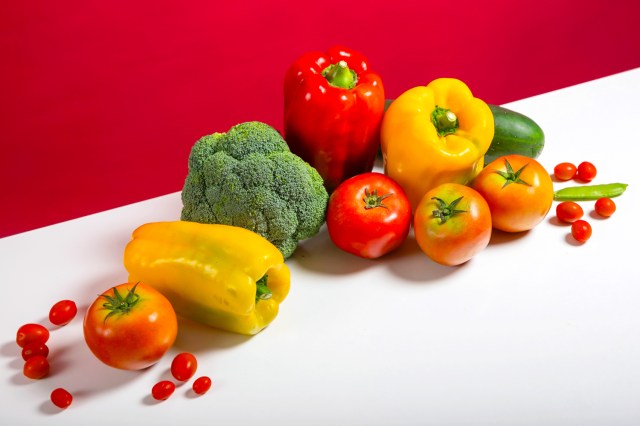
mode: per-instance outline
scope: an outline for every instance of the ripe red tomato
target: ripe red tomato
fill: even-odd
[[[411,218],[411,206],[405,193],[395,181],[381,173],[371,172],[355,176],[341,183],[331,195],[328,205],[326,222],[328,231],[331,239],[336,246],[345,251],[364,258],[374,259],[382,256],[399,247],[407,237],[410,228]]]
[[[212,382],[210,378],[206,376],[201,376],[195,380],[192,386],[193,391],[198,395],[202,395],[209,391],[212,385]]]
[[[192,377],[195,373],[197,369],[197,360],[193,354],[184,352],[177,355],[173,360],[171,366],[171,372],[173,376],[176,380],[182,381],[186,381]]]
[[[22,325],[18,330],[16,337],[16,343],[22,348],[32,343],[46,343],[49,338],[50,334],[47,328],[39,324],[30,323]]]
[[[595,203],[595,210],[598,215],[605,217],[610,217],[616,210],[616,205],[614,201],[609,198],[599,198]]]
[[[577,241],[583,243],[587,241],[592,235],[592,230],[591,226],[587,221],[583,220],[578,220],[572,224],[571,231],[573,238]]]
[[[492,230],[491,213],[487,203],[478,192],[469,187],[458,184],[451,183],[441,185],[427,192],[417,206],[414,218],[414,230],[416,239],[422,251],[429,257],[440,264],[452,266],[462,264],[470,259],[488,245]]]
[[[143,369],[156,363],[174,343],[177,333],[177,319],[174,309],[165,296],[153,288],[142,283],[135,284],[125,283],[108,290],[96,299],[88,309],[84,319],[84,335],[86,343],[95,356],[107,365],[120,369],[131,370]]]
[[[164,380],[155,384],[152,388],[152,397],[157,400],[165,400],[169,398],[174,392],[176,387],[174,383],[168,380]]]
[[[577,169],[575,165],[566,161],[555,166],[554,171],[554,175],[558,181],[566,181],[572,179],[576,175]]]
[[[23,369],[23,375],[31,379],[40,379],[44,377],[49,373],[50,367],[49,363],[46,357],[41,355],[36,355],[26,360]]]
[[[580,205],[574,202],[569,201],[559,203],[556,207],[556,215],[559,220],[568,223],[572,223],[579,219],[583,216],[584,212]]]
[[[596,177],[597,171],[596,167],[592,163],[588,162],[583,162],[578,165],[577,172],[577,178],[585,182],[590,182]]]
[[[25,361],[32,357],[40,355],[46,358],[49,353],[49,349],[47,345],[43,343],[38,342],[34,342],[24,346],[21,353],[22,357]]]
[[[60,408],[65,409],[71,405],[73,398],[71,394],[66,389],[62,388],[57,388],[52,391],[50,398],[53,404]]]
[[[62,326],[67,324],[76,316],[77,312],[77,307],[74,301],[68,300],[63,300],[54,304],[51,309],[49,315],[49,319],[51,323],[55,325]]]
[[[508,155],[497,159],[486,166],[474,180],[473,186],[485,199],[489,205],[491,212],[493,227],[506,232],[518,232],[532,229],[544,219],[552,206],[554,190],[552,180],[542,165],[534,159],[519,155]]]

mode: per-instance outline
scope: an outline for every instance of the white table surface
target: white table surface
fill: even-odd
[[[411,239],[397,252],[377,261],[362,260],[334,248],[325,230],[303,243],[288,263],[292,273],[291,291],[274,323],[252,338],[221,332],[181,319],[177,343],[158,364],[142,372],[124,372],[102,365],[88,350],[82,336],[82,316],[95,295],[127,279],[121,255],[133,229],[146,222],[178,219],[181,206],[179,192],[0,240],[0,280],[4,294],[0,322],[0,424],[108,425],[118,417],[138,420],[141,424],[295,425],[640,425],[640,281],[638,277],[639,155],[640,69],[635,70],[505,105],[532,117],[546,132],[546,146],[539,160],[550,172],[559,161],[591,161],[599,168],[595,183],[628,182],[627,192],[616,200],[618,211],[608,220],[595,217],[591,201],[582,203],[594,236],[583,246],[572,243],[569,226],[559,225],[554,218],[555,204],[545,222],[526,234],[495,234],[488,248],[462,267],[443,267],[429,260]],[[77,318],[66,327],[52,330],[50,341],[51,376],[35,382],[22,376],[22,360],[14,339],[19,326],[30,321],[46,324],[50,305],[65,297],[75,300],[81,308]],[[150,398],[151,386],[167,377],[172,356],[182,351],[194,352],[199,361],[198,374],[209,374],[215,384],[207,395],[194,397],[188,384],[179,386],[171,398],[159,404]],[[74,394],[74,403],[62,413],[48,401],[51,390],[62,385]]]

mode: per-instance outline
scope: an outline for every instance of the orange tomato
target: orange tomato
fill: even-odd
[[[471,188],[460,184],[449,183],[440,185],[426,193],[418,204],[414,217],[414,230],[416,240],[421,249],[429,258],[443,265],[452,266],[461,264],[469,260],[488,245],[492,230],[491,213],[487,203],[478,192]]]
[[[474,180],[473,186],[485,199],[489,205],[491,212],[493,227],[506,232],[518,232],[532,229],[544,219],[552,206],[553,198],[553,184],[550,176],[541,164],[534,159],[524,156],[514,154],[501,157],[488,164]]]
[[[153,288],[142,283],[135,284],[125,283],[114,287],[103,293],[91,304],[84,318],[84,337],[89,348],[98,359],[109,366],[126,370],[138,370],[146,368],[156,363],[174,343],[177,333],[177,319],[174,309],[166,297]]]

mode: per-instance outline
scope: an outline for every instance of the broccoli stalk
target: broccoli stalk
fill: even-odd
[[[328,196],[321,177],[313,167],[291,152],[281,135],[269,125],[259,122],[248,122],[234,126],[226,133],[216,133],[200,138],[192,148],[189,159],[189,170],[182,193],[183,208],[181,216],[182,220],[206,223],[217,223],[242,227],[260,234],[276,246],[286,259],[292,255],[300,241],[317,234],[325,219]]]

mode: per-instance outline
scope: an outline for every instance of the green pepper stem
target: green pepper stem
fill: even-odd
[[[260,300],[266,300],[271,298],[272,294],[271,290],[267,286],[267,275],[266,274],[256,282],[256,303]]]
[[[436,105],[435,109],[432,113],[432,122],[440,136],[444,136],[455,133],[459,127],[458,119],[455,113],[449,109],[443,108]]]
[[[322,71],[322,75],[326,78],[330,85],[340,88],[349,89],[353,88],[357,82],[357,76],[355,72],[348,67],[346,61],[342,60],[335,64],[331,64]]]

